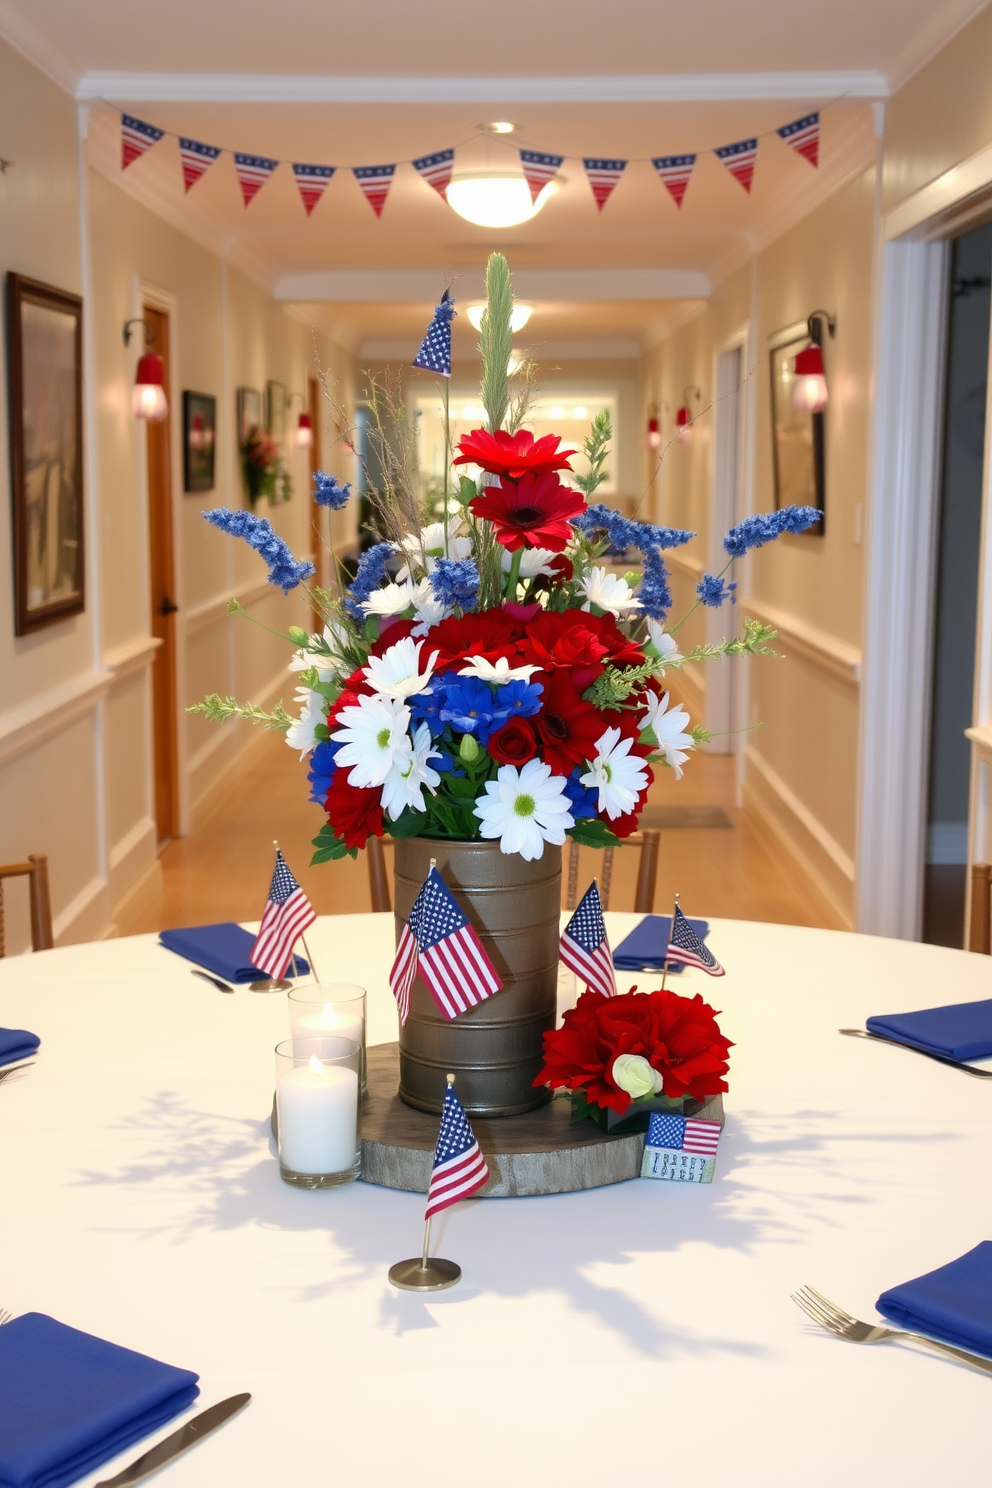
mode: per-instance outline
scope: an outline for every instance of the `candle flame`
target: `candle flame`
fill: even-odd
[[[322,1065],[320,1060],[316,1055],[312,1055],[309,1060],[309,1064],[310,1068],[314,1073],[319,1074],[322,1072]]]

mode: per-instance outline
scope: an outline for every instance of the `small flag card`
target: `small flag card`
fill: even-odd
[[[712,1183],[721,1128],[718,1122],[667,1114],[653,1113],[650,1117],[641,1169],[641,1177],[680,1182]]]

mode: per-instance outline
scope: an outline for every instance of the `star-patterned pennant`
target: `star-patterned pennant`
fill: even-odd
[[[780,138],[811,164],[814,168],[818,167],[820,112],[814,112],[776,130]]]
[[[694,153],[674,156],[654,158],[652,162],[657,172],[675,203],[677,207],[681,207],[697,157]]]
[[[450,290],[446,287],[412,365],[447,377],[451,377],[451,320],[456,314]]]
[[[221,153],[220,148],[184,137],[180,137],[179,144],[185,192],[189,191],[205,173]]]
[[[165,131],[125,113],[121,117],[121,141],[122,149],[121,166],[125,169],[161,139],[164,135]]]
[[[627,162],[622,160],[591,158],[584,158],[583,163],[598,210],[601,212],[618,184]]]
[[[265,184],[279,164],[279,160],[239,153],[234,154],[236,171],[240,182],[245,208],[249,205],[263,185]]]
[[[747,193],[750,194],[754,173],[758,142],[756,137],[719,148],[714,152]]]
[[[454,149],[452,148],[413,160],[412,164],[424,181],[435,189],[442,198],[446,201],[446,192],[452,176],[454,157]]]
[[[537,198],[546,185],[555,177],[563,162],[564,156],[543,153],[520,149],[520,155],[522,170],[531,192],[532,202],[536,202]]]
[[[380,219],[391,186],[396,168],[395,164],[367,167],[354,167],[353,173],[376,216]]]
[[[308,218],[319,203],[326,188],[335,173],[335,167],[293,163],[293,173]]]

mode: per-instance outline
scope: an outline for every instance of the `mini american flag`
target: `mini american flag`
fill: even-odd
[[[583,980],[589,989],[610,997],[615,996],[617,991],[610,947],[608,942],[597,883],[594,881],[586,892],[560,938],[560,959]]]
[[[703,1157],[712,1157],[716,1154],[721,1131],[720,1125],[716,1122],[660,1113],[651,1113],[645,1146],[681,1151]]]
[[[538,196],[543,188],[555,177],[565,158],[559,155],[535,152],[521,149],[520,154],[522,170],[531,192],[532,202],[536,202]]]
[[[293,173],[308,218],[319,202],[327,186],[335,172],[335,167],[293,163]]]
[[[451,320],[457,314],[450,291],[446,288],[438,305],[412,365],[447,377],[451,377]]]
[[[780,138],[801,155],[814,167],[818,167],[819,135],[819,112],[815,112],[776,130]]]
[[[669,944],[666,953],[667,960],[703,970],[713,976],[723,976],[726,972],[694,931],[678,905],[675,905]]]
[[[681,207],[697,157],[693,154],[654,158],[652,162],[659,176],[668,190],[677,207]]]
[[[390,189],[395,171],[395,164],[353,168],[353,174],[377,217],[380,218]]]
[[[279,161],[272,159],[239,153],[235,153],[234,158],[236,170],[240,183],[245,207],[247,207],[278,166]]]
[[[453,148],[413,160],[412,164],[424,180],[437,191],[442,198],[446,200],[446,190],[451,181],[454,158]]]
[[[425,1219],[429,1219],[436,1213],[469,1196],[483,1186],[489,1177],[489,1170],[470,1125],[452,1085],[446,1086],[440,1129],[436,1146],[427,1200]]]
[[[723,147],[719,147],[714,152],[748,194],[750,194],[754,173],[758,142],[755,137]]]
[[[220,148],[180,136],[179,145],[185,192],[188,193],[221,153]]]
[[[307,897],[286,865],[281,851],[277,850],[275,867],[270,886],[268,899],[256,941],[251,952],[250,963],[271,978],[278,979],[283,977],[292,960],[295,943],[303,932],[317,917]]]
[[[584,158],[583,163],[598,209],[601,212],[617,185],[626,166],[627,161],[595,158]]]
[[[122,169],[125,169],[161,139],[164,135],[165,131],[125,113],[121,117]]]
[[[454,899],[437,869],[432,867],[414,904],[400,940],[389,980],[399,1008],[401,1023],[405,1024],[409,1011],[412,984],[418,972],[445,1016],[451,1020],[500,990],[502,984],[474,929]]]

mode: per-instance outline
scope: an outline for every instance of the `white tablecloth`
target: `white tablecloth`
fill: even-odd
[[[992,960],[960,952],[819,930],[717,920],[709,941],[729,972],[721,981],[684,973],[679,990],[704,992],[734,1042],[727,1123],[712,1187],[638,1181],[577,1195],[464,1203],[435,1221],[436,1251],[462,1264],[462,1284],[433,1298],[395,1292],[385,1279],[389,1264],[420,1250],[424,1198],[358,1183],[330,1192],[298,1192],[281,1183],[268,1132],[274,1044],[287,1034],[284,997],[216,993],[150,936],[73,947],[0,963],[0,1025],[33,1029],[43,1040],[34,1070],[0,1086],[0,1307],[39,1311],[201,1374],[201,1406],[247,1388],[255,1397],[247,1412],[167,1470],[173,1488],[470,1485],[713,1483],[781,1488],[934,1483],[988,1468],[992,1378],[901,1346],[854,1347],[814,1329],[788,1297],[804,1281],[866,1319],[878,1293],[992,1238],[992,1088],[908,1053],[837,1036],[870,1014],[992,996]],[[357,980],[370,990],[370,1043],[395,1039],[396,1019],[386,981],[393,946],[389,916],[324,917],[307,936],[324,979]],[[637,917],[608,915],[614,945]],[[109,1476],[138,1452],[134,1449],[83,1482]]]

